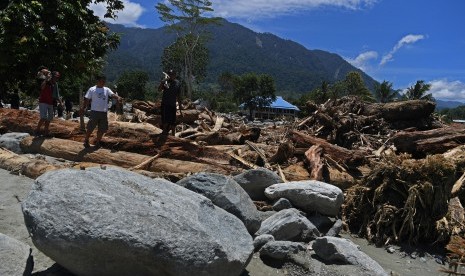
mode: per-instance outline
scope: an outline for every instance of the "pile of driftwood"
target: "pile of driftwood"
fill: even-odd
[[[31,137],[22,140],[22,147],[25,152],[42,154],[72,161],[70,166],[85,167],[94,164],[114,165],[130,169],[152,177],[163,177],[174,181],[192,173],[204,171],[235,175],[245,169],[264,167],[277,172],[284,181],[312,179],[324,181],[340,187],[347,192],[343,213],[343,217],[350,228],[378,244],[400,241],[448,243],[450,237],[464,235],[465,229],[463,216],[454,215],[460,210],[465,196],[463,180],[465,154],[460,145],[465,142],[465,128],[447,126],[434,116],[435,103],[421,100],[379,104],[367,103],[353,97],[346,97],[317,105],[310,102],[306,105],[308,117],[283,124],[247,125],[240,117],[227,117],[204,108],[196,108],[191,104],[184,106],[182,113],[177,116],[178,123],[176,136],[162,136],[160,128],[159,103],[137,101],[132,104],[131,122],[111,120],[109,131],[102,141],[103,148],[83,148],[82,143],[84,135],[77,121],[52,120],[50,129],[54,138]],[[25,132],[32,133],[38,120],[38,113],[25,110],[0,109],[0,132]],[[0,166],[8,166],[22,169],[33,166],[19,165],[41,163],[30,175],[35,176],[54,167],[44,161],[30,160],[23,156],[11,157],[12,153],[0,152]],[[453,209],[450,202],[458,203]]]

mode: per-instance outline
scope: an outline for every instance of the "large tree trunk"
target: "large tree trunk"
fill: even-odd
[[[39,113],[26,110],[0,109],[0,126],[6,128],[12,132],[20,132],[33,133],[39,120]],[[109,129],[106,135],[108,136],[125,138],[130,139],[136,139],[140,141],[149,141],[152,139],[148,136],[161,133],[161,129],[146,123],[130,123],[126,122],[110,121],[109,124]],[[84,137],[82,132],[80,132],[79,125],[76,121],[53,119],[50,124],[50,133],[57,138],[80,140]]]
[[[192,124],[199,119],[200,111],[192,109],[188,109],[190,110],[182,110],[182,115],[181,117],[180,112],[177,112],[176,117],[176,123]],[[155,126],[160,126],[161,124],[161,115],[151,115],[151,116],[147,118],[145,122],[149,123]]]
[[[27,153],[39,153],[50,156],[78,162],[90,162],[102,164],[116,165],[125,168],[132,168],[146,161],[150,156],[120,151],[113,151],[101,148],[97,149],[92,147],[87,149],[80,143],[68,140],[58,139],[54,138],[50,139],[28,137],[22,140],[21,145],[22,150]],[[209,172],[215,172],[225,174],[229,174],[227,167],[215,164],[207,164],[196,162],[185,161],[160,157],[155,159],[146,166],[148,171],[159,172],[184,173]]]
[[[441,128],[424,131],[414,131],[410,132],[404,131],[399,132],[393,136],[389,141],[392,142],[399,152],[409,153],[416,157],[422,158],[430,154],[436,154],[443,153],[450,149],[457,147],[465,142],[465,129],[460,129],[448,127]]]
[[[34,179],[46,172],[51,170],[55,170],[63,167],[64,166],[53,165],[42,159],[35,159],[27,157],[22,155],[18,155],[14,153],[4,149],[0,148],[0,168],[29,177]]]
[[[370,104],[365,106],[365,110],[361,113],[364,115],[377,115],[389,121],[394,121],[399,120],[406,121],[415,120],[428,117],[434,112],[436,105],[434,102],[422,100],[411,100],[407,101],[392,102],[383,104]]]

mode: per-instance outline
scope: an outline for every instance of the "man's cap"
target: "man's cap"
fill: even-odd
[[[174,69],[170,69],[166,72],[170,75],[176,74],[175,70]]]

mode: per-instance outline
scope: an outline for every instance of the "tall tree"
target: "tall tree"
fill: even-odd
[[[109,34],[108,29],[98,17],[88,8],[89,4],[102,2],[106,4],[107,12],[105,16],[111,18],[115,18],[115,12],[124,8],[122,0],[71,0],[49,1],[11,0],[3,0],[0,9],[0,85],[2,90],[13,84],[19,84],[23,90],[32,90],[34,77],[39,66],[44,65],[53,70],[59,70],[64,78],[80,78],[96,70],[97,66],[103,65],[102,59],[108,50],[116,48],[120,38],[115,34]]]
[[[409,100],[417,99],[434,101],[434,99],[431,93],[427,94],[425,93],[430,90],[431,86],[430,84],[425,84],[423,80],[418,80],[415,85],[412,86],[408,88],[403,98]]]
[[[352,95],[359,96],[363,99],[365,100],[372,101],[373,100],[373,96],[366,86],[365,86],[364,82],[360,73],[355,71],[352,71],[347,74],[344,81],[347,94],[348,95]]]
[[[234,86],[234,93],[237,100],[242,104],[244,108],[249,110],[250,114],[250,117],[252,117],[253,111],[258,108],[262,108],[270,105],[276,98],[276,94],[275,96],[276,89],[274,80],[271,76],[266,74],[258,75],[254,73],[248,73],[243,75],[236,78]]]
[[[329,83],[326,81],[322,81],[321,86],[318,88],[317,88],[310,92],[310,95],[308,95],[308,99],[318,104],[324,103],[325,101],[329,99],[330,95],[330,91],[331,89]]]
[[[375,85],[375,97],[378,102],[383,103],[392,102],[395,98],[397,93],[398,92],[392,89],[393,84],[389,82],[384,80],[381,84],[377,83]]]
[[[164,49],[162,57],[162,65],[165,70],[169,69],[173,69],[181,75],[185,75],[185,68],[184,63],[186,55],[186,49],[185,45],[191,46],[195,43],[198,45],[192,49],[192,65],[191,74],[192,86],[194,81],[198,82],[202,80],[206,77],[208,60],[209,60],[208,50],[205,46],[202,37],[199,41],[192,35],[189,34],[182,37],[177,38],[177,40],[171,45]],[[185,78],[184,81],[185,84]]]
[[[190,99],[192,95],[194,78],[195,78],[195,54],[196,48],[204,42],[205,36],[204,28],[209,24],[219,22],[219,18],[208,18],[203,16],[203,14],[213,11],[212,6],[212,2],[207,0],[169,0],[165,1],[161,1],[155,6],[159,14],[162,21],[167,23],[169,28],[177,33],[178,41],[184,49],[183,54],[183,58],[181,75],[186,84],[187,95]]]

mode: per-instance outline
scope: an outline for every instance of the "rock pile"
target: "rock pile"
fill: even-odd
[[[259,251],[260,257],[280,261],[291,260],[294,254],[316,255],[325,261],[331,263],[351,264],[371,275],[387,275],[378,264],[360,251],[350,241],[337,237],[342,223],[337,218],[343,199],[342,191],[329,184],[316,181],[307,181],[287,183],[270,183],[279,178],[269,177],[273,172],[250,170],[245,173],[256,177],[245,177],[251,190],[257,191],[253,178],[270,204],[279,201],[286,201],[279,211],[261,212],[257,210],[249,195],[236,180],[244,180],[244,175],[234,177],[211,173],[201,173],[192,175],[180,180],[176,184],[163,179],[152,179],[120,168],[105,167],[83,170],[64,169],[48,172],[37,178],[29,195],[22,205],[26,225],[36,247],[66,269],[77,275],[240,275],[250,260],[254,251]],[[256,175],[263,175],[263,180]]]

